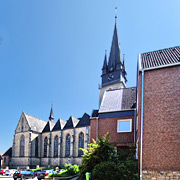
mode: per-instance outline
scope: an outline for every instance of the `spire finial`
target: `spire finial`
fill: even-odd
[[[117,15],[117,7],[115,7],[115,21],[116,23]]]
[[[123,54],[123,64],[125,60],[125,54]]]
[[[53,109],[53,103],[51,103],[51,108],[50,113],[49,120],[52,121],[54,120]]]

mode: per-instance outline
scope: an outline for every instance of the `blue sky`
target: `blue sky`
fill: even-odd
[[[131,87],[136,85],[136,73],[137,57],[139,53],[161,49],[180,45],[180,38],[179,34],[180,30],[180,0],[125,0],[90,0],[92,1],[79,0],[0,0],[0,63],[1,67],[0,76],[1,87],[0,100],[1,104],[0,111],[1,116],[0,121],[0,134],[1,140],[0,149],[0,153],[4,153],[12,144],[14,131],[19,120],[22,111],[39,118],[48,121],[51,105],[53,103],[55,122],[60,118],[67,120],[72,115],[78,118],[82,116],[84,112],[91,114],[92,110],[98,108],[98,97],[99,93],[98,86],[101,82],[100,78],[105,52],[109,55],[115,20],[114,8],[118,6],[117,17],[117,24],[121,53],[121,57],[124,53],[128,80],[127,87]]]

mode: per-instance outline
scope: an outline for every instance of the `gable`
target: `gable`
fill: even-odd
[[[58,119],[58,120],[52,130],[53,131],[55,131],[62,130],[67,122],[68,121],[66,121],[62,119]]]
[[[38,118],[35,117],[28,114],[24,113],[25,116],[29,125],[30,129],[31,130],[36,132],[40,132],[38,133],[42,132],[42,131],[45,126],[47,122]]]
[[[42,131],[45,126],[47,122],[42,120],[30,115],[23,112],[22,112],[21,116],[16,128],[15,132],[17,133],[32,130],[30,131],[38,132],[42,132]]]
[[[17,126],[15,130],[16,133],[27,131],[31,128],[30,127],[24,113],[22,111],[22,113]]]
[[[80,120],[77,125],[76,128],[83,127],[90,126],[90,116],[88,114],[84,113],[85,114],[81,117],[83,118],[79,118]]]
[[[42,131],[42,133],[49,132],[54,128],[55,124],[55,123],[49,120],[46,125]]]

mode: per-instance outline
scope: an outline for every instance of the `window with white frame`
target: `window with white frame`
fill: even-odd
[[[118,120],[117,123],[117,132],[120,132],[118,133],[123,132],[131,132],[132,130],[132,119],[126,119],[122,120]]]

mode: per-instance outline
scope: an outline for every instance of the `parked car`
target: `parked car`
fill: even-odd
[[[19,178],[21,179],[21,180],[30,178],[34,178],[35,176],[34,172],[29,170],[24,170],[22,171],[16,171],[13,175],[13,179],[15,180]]]
[[[9,169],[11,170],[6,170],[5,175],[10,176],[14,174],[17,170],[13,169]]]
[[[5,174],[6,170],[7,169],[1,169],[0,172],[1,175]]]
[[[35,175],[36,177],[38,173],[42,171],[42,169],[37,170],[35,171]]]
[[[46,170],[45,176],[46,174],[46,176],[51,173],[55,173],[54,169],[50,169],[52,170]]]
[[[46,175],[46,171],[44,170],[40,170],[42,171],[38,171],[36,174],[38,180],[44,179]]]

